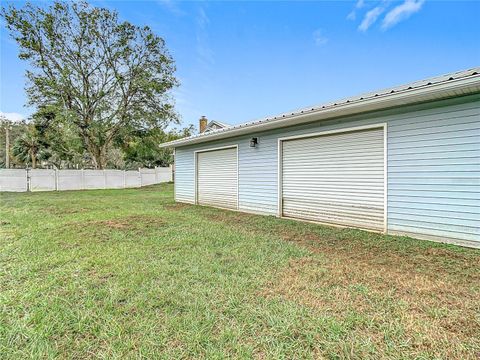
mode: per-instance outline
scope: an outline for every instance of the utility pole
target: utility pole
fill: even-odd
[[[9,122],[6,117],[2,114],[1,116],[0,114],[0,127],[2,124],[5,128],[5,134],[6,138],[5,143],[5,167],[8,169],[10,166],[10,157],[9,153],[10,147],[10,141],[9,134],[10,126]]]
[[[8,123],[4,123],[6,124],[5,128],[6,138],[6,145],[5,154],[6,158],[5,162],[5,166],[8,170],[10,167],[10,160],[9,151],[10,147],[9,142],[9,125]]]

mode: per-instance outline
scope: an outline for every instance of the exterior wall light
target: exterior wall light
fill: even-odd
[[[255,148],[258,143],[258,138],[254,137],[250,139],[250,147]]]

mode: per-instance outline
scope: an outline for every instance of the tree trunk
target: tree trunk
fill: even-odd
[[[107,150],[109,143],[106,143],[102,145],[97,144],[90,138],[88,134],[83,134],[83,141],[86,148],[92,159],[94,168],[97,169],[105,169],[107,161]]]
[[[106,147],[104,146],[102,147],[97,147],[92,151],[90,151],[91,154],[93,159],[95,168],[98,169],[105,169],[106,165]]]
[[[84,141],[86,145],[88,152],[91,156],[94,168],[98,170],[99,169],[103,169],[102,165],[101,156],[101,152],[100,147],[99,147],[92,143],[88,137],[85,137]]]
[[[37,168],[36,167],[36,156],[35,152],[31,152],[32,170],[33,169]]]

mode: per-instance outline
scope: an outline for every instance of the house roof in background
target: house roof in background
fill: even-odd
[[[204,131],[204,132],[211,128],[214,125],[218,126],[221,129],[213,129],[210,131],[218,131],[218,130],[226,128],[231,127],[231,125],[214,120],[211,120],[207,125]]]
[[[192,136],[161,144],[160,147],[177,147],[206,142],[262,131],[315,121],[324,120],[340,116],[344,116],[405,105],[430,101],[476,93],[480,92],[480,66],[471,69],[455,72],[418,81],[378,91],[363,94],[327,103],[269,117],[237,125],[230,126],[207,133]]]

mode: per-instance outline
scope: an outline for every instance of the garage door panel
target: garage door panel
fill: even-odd
[[[370,168],[365,165],[378,164],[378,159],[383,159],[383,155],[379,156],[372,157],[368,159],[362,159],[360,156],[356,159],[346,159],[344,154],[343,158],[328,159],[328,161],[319,161],[314,165],[319,166],[340,167],[346,164],[350,165],[353,168]],[[310,160],[307,158],[303,159],[296,159],[284,160],[284,165],[294,164],[298,164],[304,162],[308,164]],[[324,156],[326,156],[324,152]]]
[[[317,180],[316,184],[329,184],[333,183],[341,185],[348,184],[353,185],[357,185],[368,184],[374,186],[376,186],[383,183],[384,180],[383,177],[369,177],[363,176],[362,178],[358,178],[358,176],[349,176],[351,177],[342,176],[341,180],[338,179],[338,176],[334,175],[330,176],[316,176],[318,175],[310,176],[307,174],[303,176],[299,174],[297,175],[289,177],[292,179],[298,179],[302,180],[306,178],[313,177]]]
[[[356,199],[364,201],[368,201],[381,200],[382,205],[384,196],[383,192],[379,191],[373,192],[348,191],[345,189],[339,188],[329,191],[321,189],[309,188],[298,188],[302,192],[301,196],[297,191],[293,192],[289,190],[285,192],[284,197],[290,196],[293,198],[299,198],[303,197],[309,199],[319,197],[326,199],[335,200],[337,199],[340,200],[344,198],[347,199]]]
[[[347,192],[363,192],[371,194],[372,193],[377,193],[383,196],[383,192],[380,190],[378,190],[378,185],[367,186],[367,185],[362,186],[358,186],[358,184],[345,186],[346,185],[332,183],[328,184],[316,184],[309,187],[308,189],[315,191],[319,191],[324,190],[328,192],[335,192],[339,189],[343,189]]]
[[[290,204],[295,204],[295,205],[304,207],[308,211],[314,210],[320,207],[326,203],[331,204],[336,207],[348,206],[349,207],[380,208],[380,203],[378,200],[366,198],[355,198],[349,197],[345,198],[333,197],[328,197],[322,196],[320,200],[315,200],[311,197],[315,195],[311,195],[307,197],[293,196],[284,196],[283,199],[284,205],[284,209],[287,201],[290,201]],[[320,196],[314,196],[318,199],[320,199]],[[383,204],[382,207],[383,210]]]
[[[224,149],[202,152],[197,153],[197,200],[200,205],[206,205],[225,208],[237,209],[238,172],[237,163],[237,148]]]
[[[321,137],[324,137],[322,145],[318,143],[316,138],[314,137],[303,138],[299,139],[286,141],[285,143],[290,142],[289,146],[301,149],[321,148],[338,149],[344,149],[344,143],[351,140],[351,135],[355,132],[347,132],[349,133],[325,135]],[[369,145],[375,146],[379,139],[383,139],[383,134],[378,133],[374,134],[372,133],[365,136],[357,142],[351,144],[351,148],[355,149],[355,148],[368,146]],[[303,141],[301,143],[292,144],[296,141]]]
[[[368,218],[360,216],[350,215],[349,213],[348,218],[345,213],[317,212],[296,211],[292,211],[290,218],[294,218],[311,221],[323,223],[328,223],[336,225],[351,227],[356,227],[371,230],[378,230],[378,220],[375,218]]]
[[[378,227],[376,218],[370,217],[360,216],[356,216],[356,214],[348,214],[348,220],[346,217],[345,213],[319,212],[315,212],[311,213],[299,210],[300,211],[295,212],[295,216],[290,216],[290,218],[298,218],[306,220],[319,222],[324,223],[331,223],[337,225],[356,227],[372,230],[378,230]]]
[[[342,158],[345,154],[352,155],[353,158],[357,158],[362,155],[353,153],[351,151],[361,150],[367,147],[371,147],[371,144],[361,143],[363,144],[355,144],[351,145],[347,150],[343,146],[333,147],[335,146],[324,147],[320,148],[325,155],[329,155],[329,157],[334,158]],[[371,148],[372,155],[381,155],[382,153],[381,149]],[[311,150],[316,147],[310,146],[301,147],[297,147],[298,150]],[[297,159],[304,159],[308,157],[308,155],[300,155]],[[288,155],[283,159],[287,161],[291,159]],[[295,156],[296,161],[298,156]]]
[[[332,143],[330,144],[322,144],[322,146],[319,146],[313,143],[311,143],[299,146],[295,146],[290,144],[289,147],[301,150],[309,151],[310,150],[321,150],[327,154],[332,155],[339,155],[343,154],[348,153],[352,154],[351,150],[355,151],[358,150],[362,150],[366,148],[370,148],[376,152],[381,149],[375,148],[376,143],[378,143],[379,139],[376,140],[352,144],[351,143],[348,149],[347,149],[342,145]],[[298,140],[289,140],[284,142],[284,145],[291,141],[303,141],[303,138]],[[288,160],[290,157],[290,155],[286,155],[285,159]],[[335,141],[346,141],[339,139]],[[298,156],[294,156],[295,158]]]
[[[332,206],[331,203],[315,203],[316,207],[314,207],[307,209],[305,207],[301,202],[296,201],[291,201],[291,199],[286,198],[285,201],[288,207],[297,211],[305,211],[309,213],[324,212],[333,214],[338,213],[348,213],[355,214],[369,218],[375,218],[380,215],[383,215],[383,207],[375,207],[370,204],[358,203],[336,203]],[[366,208],[370,211],[365,212]]]
[[[283,216],[334,224],[380,230],[384,230],[384,128],[375,129],[282,141],[282,212]]]

